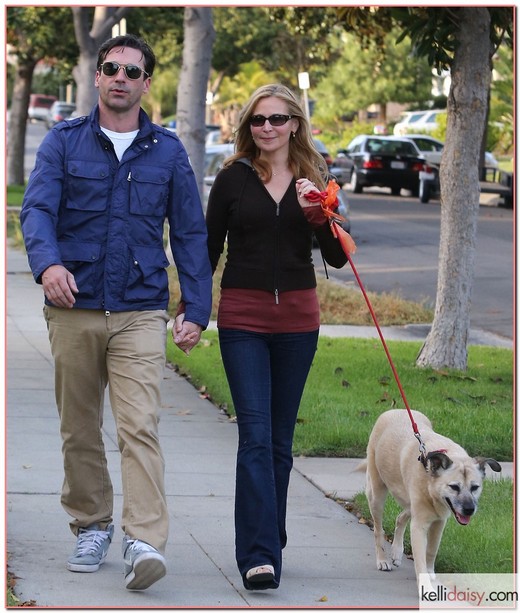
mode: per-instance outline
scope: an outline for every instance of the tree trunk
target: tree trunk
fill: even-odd
[[[184,14],[184,33],[183,60],[178,89],[177,112],[177,132],[187,150],[197,181],[199,192],[202,198],[206,128],[205,123],[206,99],[211,63],[212,47],[215,36],[213,24],[211,7],[186,7]]]
[[[17,64],[12,100],[8,125],[7,170],[7,185],[24,185],[25,181],[24,165],[26,126],[32,79],[33,72],[36,64],[36,60],[30,59]]]
[[[452,79],[448,102],[448,112],[447,135],[440,168],[441,198],[441,214],[439,268],[435,313],[433,324],[416,362],[417,366],[446,367],[462,370],[467,369],[467,347],[470,325],[471,296],[474,274],[477,226],[479,206],[479,155],[487,109],[488,92],[490,85],[490,16],[487,8],[463,8],[461,14],[459,34],[452,69]]]
[[[98,92],[94,85],[95,79],[97,54],[96,51],[86,52],[82,51],[79,56],[78,63],[73,69],[73,76],[76,83],[76,106],[78,115],[88,115],[98,100]]]
[[[73,70],[73,75],[76,82],[76,102],[77,112],[82,115],[88,115],[98,100],[98,92],[94,85],[98,50],[100,45],[110,37],[112,28],[129,12],[130,7],[116,9],[105,6],[96,6],[92,28],[89,27],[90,7],[71,7],[73,15],[74,27],[76,39],[80,51],[78,63]]]

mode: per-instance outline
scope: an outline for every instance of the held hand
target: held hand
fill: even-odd
[[[202,329],[200,325],[184,320],[185,315],[181,312],[175,319],[172,331],[173,342],[188,356],[190,352],[199,341],[201,337]]]
[[[48,300],[55,306],[63,308],[72,308],[76,301],[73,294],[77,294],[79,290],[76,285],[74,275],[67,270],[63,265],[51,265],[42,273],[42,282],[44,293]]]
[[[319,206],[321,205],[320,201],[308,196],[314,192],[316,196],[320,193],[320,191],[313,182],[305,178],[296,180],[296,186],[298,197],[299,204],[303,207],[315,206]]]

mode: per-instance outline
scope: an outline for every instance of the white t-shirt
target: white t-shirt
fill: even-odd
[[[127,148],[129,147],[136,136],[140,130],[136,130],[129,132],[121,133],[112,131],[105,128],[101,127],[102,132],[111,140],[114,146],[115,152],[120,162]]]

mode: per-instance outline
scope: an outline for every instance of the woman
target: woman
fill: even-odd
[[[222,278],[218,320],[220,349],[237,417],[239,436],[236,477],[235,520],[237,564],[246,589],[278,588],[280,580],[283,550],[287,540],[285,524],[287,493],[292,462],[292,440],[301,397],[317,346],[320,321],[312,254],[313,231],[316,235],[325,260],[336,269],[345,265],[346,257],[332,233],[320,205],[305,199],[309,192],[326,189],[327,166],[313,144],[309,123],[294,94],[284,86],[275,84],[259,88],[242,110],[236,137],[236,153],[227,160],[216,178],[209,197],[207,213],[208,245],[212,267],[214,272],[227,237],[227,258]]]

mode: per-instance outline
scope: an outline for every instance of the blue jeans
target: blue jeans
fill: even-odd
[[[219,329],[219,336],[221,353],[237,417],[239,439],[237,456],[235,506],[236,560],[246,588],[251,588],[245,576],[248,570],[259,565],[270,564],[275,568],[275,579],[270,587],[275,588],[279,586],[282,563],[282,550],[287,541],[286,528],[286,506],[290,472],[293,464],[292,445],[297,415],[306,380],[316,351],[319,332],[271,334],[225,329]]]

